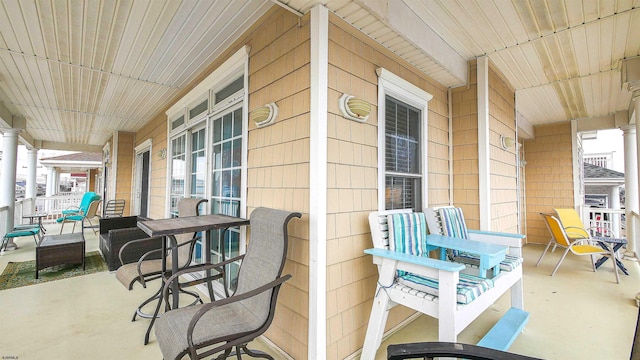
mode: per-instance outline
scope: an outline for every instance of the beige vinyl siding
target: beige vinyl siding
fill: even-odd
[[[514,233],[518,231],[517,164],[517,145],[503,150],[501,143],[500,135],[516,139],[515,106],[515,90],[506,82],[495,68],[490,65],[489,70],[489,101],[490,155],[490,172],[491,230]]]
[[[453,204],[463,209],[467,226],[472,229],[479,229],[479,196],[478,133],[477,74],[476,60],[469,63],[469,85],[452,89],[452,113],[453,145]]]
[[[536,138],[529,140],[525,140],[524,144],[527,163],[526,170],[527,238],[529,242],[540,243],[548,243],[549,235],[543,220],[539,213],[544,212],[552,212],[554,208],[565,207],[574,208],[571,125],[568,123],[539,126],[535,128]]]
[[[357,31],[332,14],[329,25],[328,136],[327,279],[327,359],[343,359],[361,348],[364,340],[378,275],[371,258],[362,252],[372,246],[368,222],[368,212],[377,211],[378,186],[385,186],[377,183],[378,173],[377,153],[378,149],[377,85],[378,81],[376,70],[381,66],[435,96],[429,103],[428,123],[429,129],[428,149],[429,169],[423,176],[428,185],[429,205],[448,203],[449,192],[448,123],[447,89],[432,79],[425,76]],[[343,118],[338,107],[338,99],[344,92],[365,100],[374,105],[371,114],[365,124]],[[387,329],[394,327],[414,313],[403,306],[392,309],[387,322]]]
[[[165,208],[166,204],[167,168],[167,159],[160,156],[160,150],[168,150],[167,139],[167,134],[166,115],[163,114],[148,123],[136,133],[136,147],[148,139],[152,139],[152,151],[150,154],[150,168],[151,174],[149,194],[149,202],[148,217],[155,219],[166,218]]]
[[[309,266],[309,170],[310,148],[309,118],[310,78],[310,37],[309,16],[304,16],[299,24],[296,16],[282,9],[278,9],[263,17],[260,24],[248,36],[247,44],[251,46],[249,69],[249,111],[274,101],[278,106],[278,116],[274,124],[258,129],[254,123],[249,122],[247,178],[248,186],[247,200],[248,212],[257,207],[263,206],[300,212],[304,215],[301,220],[295,219],[289,224],[289,248],[284,273],[293,274],[293,278],[282,286],[275,318],[266,335],[273,342],[295,359],[307,358],[308,346]]]
[[[124,199],[129,206],[125,206],[124,216],[130,215],[132,180],[133,179],[132,170],[134,154],[134,145],[135,133],[125,132],[118,132],[117,141],[118,141],[117,150],[117,169],[116,178],[111,180],[116,182],[116,189],[113,198],[118,199]]]

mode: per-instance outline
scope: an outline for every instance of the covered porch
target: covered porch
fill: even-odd
[[[93,274],[0,291],[0,298],[4,311],[0,312],[0,320],[5,330],[0,338],[2,356],[23,358],[74,359],[158,359],[162,356],[152,335],[149,345],[143,345],[143,339],[148,323],[146,319],[130,320],[134,309],[155,290],[156,283],[150,283],[147,290],[138,285],[131,291],[126,290],[115,278],[115,273],[101,272]],[[621,284],[615,284],[609,263],[592,274],[588,259],[570,255],[554,278],[549,276],[560,255],[560,251],[547,254],[541,265],[536,268],[535,263],[544,247],[539,245],[531,244],[524,247],[525,300],[531,319],[525,330],[510,348],[511,352],[546,359],[625,359],[629,357],[634,336],[638,309],[633,299],[640,276],[640,268],[637,263],[629,263],[630,276],[621,276]],[[385,338],[376,356],[378,360],[386,359],[386,347],[390,344],[429,341],[437,341],[437,320],[420,315],[407,326]],[[459,342],[475,344],[510,305],[508,296],[505,296],[460,334]],[[34,259],[34,245],[30,238],[22,238],[19,249],[0,257],[0,271],[5,269],[7,262]],[[250,344],[250,348],[267,351],[277,359],[293,359],[275,348],[271,348],[268,341],[260,340]],[[87,230],[87,252],[98,250],[97,237]]]
[[[8,1],[0,11],[4,43],[0,43],[0,128],[4,138],[0,182],[0,234],[17,224],[14,188],[17,144],[28,146],[30,168],[40,148],[100,153],[96,184],[103,200],[126,199],[125,213],[159,219],[176,215],[176,203],[187,196],[208,199],[206,212],[248,217],[260,205],[303,213],[291,230],[286,269],[294,278],[283,287],[276,318],[265,337],[294,359],[341,359],[357,357],[363,343],[376,285],[376,268],[364,251],[372,246],[366,217],[371,211],[453,205],[463,208],[469,228],[525,234],[525,307],[533,312],[529,330],[541,338],[517,341],[512,350],[534,356],[547,357],[539,343],[565,345],[554,331],[560,312],[546,316],[547,304],[572,289],[559,303],[581,303],[597,294],[604,296],[597,309],[613,309],[621,317],[613,329],[621,356],[628,353],[635,314],[637,263],[627,262],[633,273],[617,287],[610,287],[607,267],[592,275],[581,261],[550,278],[548,268],[531,266],[550,236],[539,214],[560,207],[579,209],[584,205],[581,132],[615,128],[624,129],[627,257],[635,260],[639,245],[638,119],[640,112],[640,44],[633,36],[640,27],[640,7],[636,1],[608,1],[465,2],[464,8],[454,1],[343,1],[272,0],[73,2]],[[85,279],[59,281],[75,288],[59,291],[54,283],[0,292],[12,305],[25,298],[43,300],[42,311],[52,303],[64,306],[65,290],[73,294]],[[501,310],[500,303],[464,332],[460,341],[473,342]],[[407,308],[392,310],[386,331],[392,333],[416,317]],[[226,243],[214,243],[242,252],[250,237],[240,230]],[[577,315],[562,323],[572,335],[582,334],[584,320]],[[3,254],[0,263],[33,252],[25,242],[22,248]],[[26,197],[32,205],[36,182],[27,180]],[[102,312],[96,289],[95,308],[85,308],[87,317]],[[428,341],[434,322],[427,329],[409,330]],[[118,304],[127,309],[130,294],[122,289]],[[108,274],[89,275],[108,287]],[[602,317],[592,331],[612,321]],[[86,336],[100,338],[100,329]],[[40,322],[40,316],[21,321]]]

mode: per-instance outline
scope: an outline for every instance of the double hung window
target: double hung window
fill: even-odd
[[[379,184],[385,184],[379,187],[378,208],[388,210],[409,208],[419,212],[428,204],[427,197],[427,158],[428,102],[432,96],[416,86],[380,67],[377,71],[379,82],[378,100],[379,136],[378,144]]]

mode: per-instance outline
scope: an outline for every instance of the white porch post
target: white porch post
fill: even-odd
[[[27,162],[27,166],[28,172],[26,181],[25,198],[28,199],[34,199],[37,195],[36,175],[37,165],[37,159],[38,149],[32,148],[28,149]]]
[[[310,179],[309,231],[309,294],[308,347],[308,359],[325,359],[327,343],[327,313],[326,309],[327,303],[327,205],[327,147],[328,71],[328,48],[329,18],[328,9],[321,5],[315,5],[311,10],[311,73],[310,106]]]
[[[491,175],[490,166],[490,137],[489,122],[489,77],[488,72],[489,64],[489,60],[487,56],[482,56],[477,59],[477,88],[478,120],[478,155],[479,177],[479,198],[480,230],[491,231],[491,188],[490,179]]]
[[[51,167],[46,170],[48,170],[47,175],[46,196],[49,197],[54,195],[55,193],[55,188],[56,176],[57,176],[55,168]]]
[[[11,231],[14,226],[15,194],[15,190],[17,166],[17,150],[19,129],[8,129],[4,131],[3,138],[2,172],[0,175],[0,207],[8,207],[6,222],[3,224],[6,232]],[[8,240],[7,249],[16,249],[17,247],[11,238]]]
[[[611,186],[609,189],[609,195],[608,193],[609,202],[608,207],[611,209],[620,209],[620,186]],[[619,233],[620,225],[620,214],[616,213],[611,214],[611,228],[614,232],[618,238],[621,234]]]
[[[640,209],[639,202],[639,193],[637,151],[637,140],[636,136],[637,132],[635,127],[628,126],[622,128],[623,132],[624,150],[625,180],[625,207],[626,229],[626,236],[628,241],[627,250],[625,254],[625,258],[637,259],[637,233],[636,224],[632,212],[638,213]]]

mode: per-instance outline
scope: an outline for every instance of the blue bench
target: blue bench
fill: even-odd
[[[523,330],[529,319],[529,313],[520,309],[512,307],[500,319],[476,345],[502,351],[507,351],[516,338]]]

